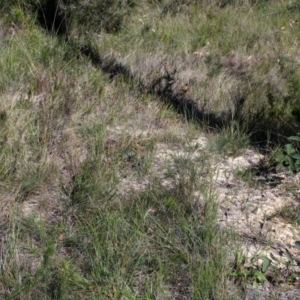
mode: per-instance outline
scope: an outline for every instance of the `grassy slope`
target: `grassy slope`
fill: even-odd
[[[84,58],[69,57],[65,46],[55,37],[48,36],[33,27],[15,31],[2,38],[1,68],[3,72],[1,79],[1,109],[3,118],[1,156],[1,230],[2,238],[0,294],[2,299],[121,299],[168,299],[177,297],[207,299],[214,295],[219,299],[228,297],[224,291],[228,270],[223,246],[225,235],[217,231],[215,198],[208,185],[203,186],[202,176],[192,163],[181,165],[176,185],[171,189],[161,185],[158,175],[149,173],[155,146],[159,141],[173,147],[195,133],[192,125],[188,125],[181,121],[173,111],[149,97],[137,94],[120,79],[111,82]],[[191,187],[201,190],[207,204],[202,217],[193,205]],[[143,180],[147,176],[149,183],[143,191],[138,192],[125,187],[133,180]],[[188,136],[182,137],[182,130]]]
[[[0,67],[2,71],[0,79],[1,143],[0,155],[1,223],[0,298],[8,299],[240,299],[240,292],[229,281],[231,270],[227,233],[219,230],[216,222],[217,196],[211,190],[210,173],[210,156],[200,152],[196,160],[183,154],[162,166],[157,166],[154,159],[155,149],[161,144],[174,148],[184,149],[186,142],[198,135],[199,128],[181,118],[169,107],[160,103],[155,97],[141,93],[120,76],[113,81],[92,66],[91,62],[56,37],[47,35],[16,9],[12,17],[20,21],[19,28],[6,26],[0,37]],[[176,65],[180,70],[175,88],[179,88],[188,80],[191,84],[189,93],[196,98],[202,93],[210,95],[215,81],[225,83],[224,90],[218,90],[212,95],[215,102],[223,92],[231,93],[230,87],[240,82],[235,75],[228,75],[228,68],[222,64],[214,74],[215,59],[229,59],[232,48],[241,57],[259,57],[265,50],[261,45],[255,53],[255,41],[250,49],[242,46],[241,39],[254,35],[253,39],[268,42],[266,37],[255,37],[261,25],[267,26],[265,20],[250,26],[239,24],[237,31],[239,35],[231,34],[229,41],[217,38],[221,20],[234,23],[235,10],[227,9],[218,12],[222,18],[216,18],[216,11],[203,12],[190,7],[191,12],[159,19],[160,11],[146,5],[137,8],[121,33],[113,35],[101,33],[99,49],[103,56],[111,53],[135,71],[144,70],[139,75],[144,81],[153,79],[151,74],[163,61],[171,69]],[[286,44],[291,56],[296,54],[296,42],[282,36],[279,40]],[[200,206],[194,202],[194,191],[199,192],[202,200]],[[281,26],[289,17],[283,20],[276,17],[271,26]],[[216,21],[216,26],[207,26],[207,17]],[[171,186],[162,184],[162,177],[171,180]],[[243,13],[247,17],[254,13],[250,8]],[[196,61],[194,52],[204,53]],[[145,183],[143,188],[136,186],[132,182]],[[132,42],[139,46],[132,52]],[[197,83],[204,87],[204,91],[197,89]],[[283,6],[279,3],[274,5],[274,10]],[[206,37],[208,30],[213,32]]]
[[[174,93],[181,93],[183,87],[187,85],[186,97],[196,102],[196,107],[206,114],[213,113],[225,123],[233,119],[242,123],[252,132],[262,131],[261,137],[266,137],[266,131],[284,134],[296,134],[297,128],[292,122],[299,123],[299,66],[299,43],[297,37],[299,33],[299,26],[297,20],[298,12],[297,8],[288,10],[286,4],[281,1],[262,2],[252,6],[242,5],[229,5],[221,9],[214,5],[198,5],[182,6],[178,12],[164,14],[161,6],[140,6],[128,19],[125,28],[115,35],[102,33],[97,37],[99,52],[105,57],[112,56],[135,72],[146,86],[151,85],[158,77],[176,70],[172,87]],[[279,11],[277,14],[267,15]]]

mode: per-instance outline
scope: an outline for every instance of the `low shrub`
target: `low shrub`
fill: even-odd
[[[124,1],[120,0],[94,0],[90,1],[74,0],[41,0],[37,1],[29,0],[14,0],[6,3],[4,6],[3,10],[8,12],[17,7],[28,13],[37,15],[38,22],[48,31],[50,31],[60,35],[69,35],[72,30],[79,29],[83,32],[90,30],[97,32],[103,29],[109,32],[116,32],[122,28],[125,17],[135,5],[135,0],[128,0]]]

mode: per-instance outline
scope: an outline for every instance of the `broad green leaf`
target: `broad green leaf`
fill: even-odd
[[[286,158],[288,159],[289,165],[289,169],[290,171],[294,171],[295,170],[295,166],[294,161],[291,157]]]
[[[256,271],[255,270],[254,275],[257,281],[262,282],[260,281],[265,281],[267,280],[265,276],[262,272],[258,271]]]
[[[288,155],[292,155],[296,153],[297,153],[297,151],[292,144],[287,144],[285,145],[286,149],[286,152]]]
[[[288,155],[292,154],[294,150],[294,148],[292,144],[286,144],[286,151]]]
[[[295,243],[295,247],[299,250],[300,250],[300,241],[296,241]]]
[[[251,261],[255,261],[259,259],[263,260],[262,267],[261,265],[261,270],[264,274],[270,265],[272,261],[266,256],[264,255],[257,255],[259,256],[254,256]]]
[[[293,158],[297,160],[300,160],[300,154],[296,153],[297,154],[293,154],[292,157]]]
[[[262,268],[262,272],[265,273],[269,267],[271,263],[271,260],[267,257],[265,256],[260,258],[263,260]]]
[[[288,140],[299,141],[300,141],[300,136],[292,136],[288,137]]]

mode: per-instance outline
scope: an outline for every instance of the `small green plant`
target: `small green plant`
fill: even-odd
[[[300,136],[291,136],[287,139],[291,142],[285,145],[285,147],[283,150],[283,154],[280,160],[280,161],[279,165],[288,168],[289,171],[296,172],[300,171],[300,157],[299,148]]]
[[[234,271],[233,271],[231,275],[236,279],[234,280],[240,283],[241,283],[245,282],[250,279],[253,280],[253,285],[256,286],[261,283],[267,280],[265,274],[271,264],[271,260],[267,257],[263,255],[254,255],[249,266],[246,263],[246,256],[239,251],[237,251],[235,257]],[[262,263],[259,265],[255,264],[258,260],[262,260]]]
[[[258,256],[254,256],[251,261],[253,263],[258,260],[262,260],[262,261],[261,265],[256,268],[256,270],[254,270],[253,275],[252,273],[254,279],[253,284],[255,286],[256,286],[260,283],[261,283],[268,280],[267,279],[265,275],[266,271],[267,271],[271,264],[271,260],[266,256],[262,255],[256,255]]]
[[[245,280],[246,280],[249,275],[249,272],[246,266],[245,267],[246,260],[246,256],[239,251],[237,251],[235,255],[235,258],[233,270],[234,270],[231,274],[235,279],[236,281],[241,282]]]
[[[245,130],[236,122],[232,122],[229,126],[225,127],[217,137],[214,144],[215,144],[215,148],[219,154],[231,155],[235,156],[239,154],[241,150],[241,149],[245,149],[249,144],[249,135],[245,133]]]

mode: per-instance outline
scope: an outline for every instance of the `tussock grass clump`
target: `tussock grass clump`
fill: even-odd
[[[245,131],[245,129],[241,128],[236,122],[232,122],[230,125],[220,130],[221,132],[214,137],[214,141],[212,144],[212,150],[216,150],[218,154],[225,155],[231,155],[236,156],[241,153],[241,151],[245,150],[250,144],[250,139],[249,135]]]

